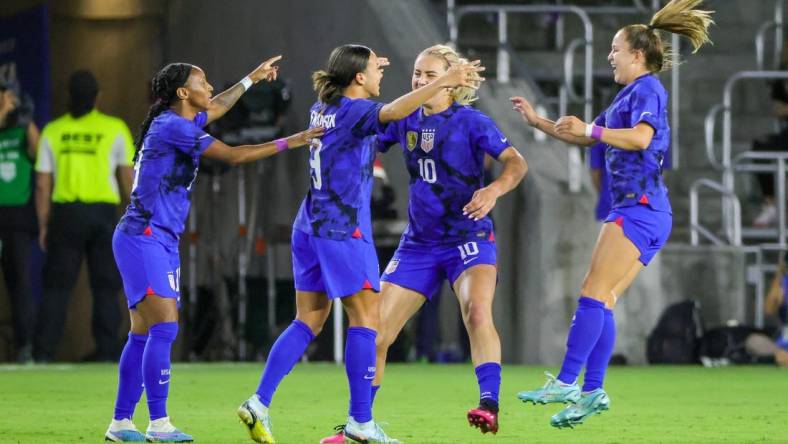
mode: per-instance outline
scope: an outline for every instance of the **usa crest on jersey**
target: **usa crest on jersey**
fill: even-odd
[[[430,152],[433,149],[435,136],[435,129],[423,129],[421,135],[421,149],[426,153]]]

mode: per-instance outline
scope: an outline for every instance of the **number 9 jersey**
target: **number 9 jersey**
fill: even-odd
[[[351,237],[362,238],[368,242],[372,242],[370,206],[372,183],[372,167],[376,149],[364,138],[386,130],[386,124],[379,122],[379,114],[382,104],[366,99],[350,99],[342,96],[337,103],[329,105],[321,102],[314,103],[310,111],[310,128],[320,126],[325,128],[325,134],[311,146],[309,164],[311,181],[309,191],[301,205],[292,228],[314,236],[335,240],[345,240]]]
[[[410,193],[408,210],[409,224],[402,238],[422,243],[435,244],[449,244],[463,241],[486,240],[492,237],[493,225],[488,215],[476,222],[463,214],[463,208],[471,199],[474,192],[484,186],[484,153],[496,158],[511,145],[507,139],[490,118],[474,108],[456,102],[443,112],[426,116],[420,108],[403,120],[390,123],[387,130],[378,137],[378,150],[385,152],[396,142],[401,145],[410,177]]]

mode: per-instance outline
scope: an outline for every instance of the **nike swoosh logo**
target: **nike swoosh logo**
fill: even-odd
[[[472,258],[471,258],[467,260],[463,261],[463,264],[467,264],[474,260],[478,259],[478,257],[474,257]]]
[[[170,382],[170,380],[166,380],[164,381],[160,380],[157,382],[161,385],[162,385],[166,384]]]
[[[370,377],[369,378],[366,374],[364,377],[365,380],[372,380],[374,379],[374,375]]]
[[[507,142],[507,138],[505,137],[504,137],[500,139],[502,143],[503,141],[503,143]]]

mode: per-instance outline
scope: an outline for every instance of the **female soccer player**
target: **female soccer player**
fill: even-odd
[[[322,134],[322,128],[316,127],[289,137],[260,145],[250,145],[231,148],[203,131],[204,126],[225,114],[252,84],[264,79],[270,81],[276,78],[278,67],[273,65],[282,58],[278,56],[264,62],[236,85],[211,99],[212,87],[199,67],[183,63],[169,64],[156,74],[152,83],[152,90],[156,100],[141,127],[136,143],[137,149],[135,172],[130,204],[114,232],[113,251],[124,285],[131,321],[131,330],[119,364],[119,383],[114,416],[105,437],[110,441],[192,442],[192,437],[176,429],[171,423],[166,411],[166,403],[170,378],[170,350],[178,331],[179,281],[180,274],[178,244],[189,209],[191,188],[196,176],[201,155],[235,164],[250,162],[267,157],[290,148],[304,145]],[[135,406],[142,394],[144,383],[151,422],[144,437],[131,422]]]
[[[251,438],[258,442],[273,443],[268,409],[274,392],[285,375],[289,373],[308,345],[321,330],[330,312],[333,299],[340,298],[349,319],[345,356],[346,371],[350,388],[350,414],[345,429],[347,438],[356,442],[373,443],[399,443],[387,436],[371,417],[371,382],[375,375],[375,342],[379,316],[379,269],[371,233],[370,198],[375,147],[368,136],[384,131],[387,123],[406,117],[434,95],[446,88],[471,85],[483,69],[477,62],[455,66],[427,87],[411,92],[388,104],[381,104],[368,99],[379,95],[383,68],[389,62],[362,45],[345,45],[337,48],[330,55],[326,70],[313,73],[314,88],[318,93],[318,100],[310,110],[311,126],[323,126],[327,134],[310,148],[310,188],[294,223],[292,239],[293,267],[296,291],[296,318],[272,346],[257,392],[239,407],[238,415],[248,427]]]
[[[666,242],[672,226],[672,211],[661,173],[661,165],[671,137],[667,117],[667,93],[655,74],[675,63],[667,55],[658,30],[680,34],[688,38],[696,51],[709,40],[707,30],[711,23],[710,12],[693,9],[702,0],[673,0],[654,15],[649,25],[637,24],[624,27],[615,34],[608,60],[612,67],[615,82],[624,85],[610,106],[589,125],[574,116],[565,116],[554,122],[537,115],[530,104],[521,97],[511,98],[514,109],[520,112],[525,122],[553,137],[571,144],[587,146],[599,141],[606,144],[606,168],[610,176],[612,208],[599,235],[581,291],[581,296],[568,334],[566,354],[558,378],[549,375],[545,387],[517,394],[522,401],[535,403],[575,402],[551,418],[554,427],[571,427],[582,422],[591,415],[609,409],[610,400],[602,388],[604,376],[615,342],[615,323],[612,310],[619,296]],[[583,364],[586,368],[582,392],[576,381]]]
[[[468,421],[485,433],[498,431],[498,396],[501,378],[501,345],[493,322],[492,307],[497,278],[496,255],[492,221],[488,216],[498,198],[515,187],[528,171],[526,162],[489,117],[467,105],[475,100],[475,89],[466,87],[442,91],[405,119],[391,125],[379,139],[382,151],[395,143],[400,143],[410,176],[409,205],[409,224],[394,255],[382,276],[381,332],[377,346],[377,375],[372,388],[375,393],[382,382],[388,349],[406,323],[427,300],[435,296],[447,278],[457,296],[471,345],[471,354],[480,390],[479,406],[466,413]],[[417,91],[430,85],[453,66],[465,63],[453,49],[444,45],[436,45],[424,50],[415,60],[411,87]],[[485,153],[503,163],[503,172],[490,185],[484,186],[484,159]]]

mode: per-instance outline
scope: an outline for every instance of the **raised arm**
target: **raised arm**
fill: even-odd
[[[280,151],[310,144],[313,138],[323,136],[324,128],[320,127],[316,127],[292,135],[288,137],[265,143],[256,145],[244,145],[235,147],[231,147],[218,140],[213,141],[204,152],[205,156],[228,163],[232,165],[237,165],[251,162],[271,156]]]
[[[489,185],[474,192],[471,200],[463,208],[463,214],[472,219],[479,220],[488,214],[494,207],[498,198],[510,191],[521,181],[528,171],[528,167],[527,163],[520,153],[513,147],[509,146],[499,155],[498,160],[503,163],[503,170],[499,176]]]
[[[402,119],[406,117],[412,113],[443,88],[451,88],[460,86],[478,88],[478,84],[485,79],[478,74],[486,69],[480,65],[480,61],[477,60],[470,63],[454,65],[437,79],[429,84],[410,92],[383,106],[380,111],[379,116],[379,120],[384,123]]]
[[[219,94],[212,99],[210,106],[207,111],[207,123],[214,121],[222,116],[233,107],[247,89],[253,84],[263,80],[272,81],[277,78],[278,68],[274,64],[283,58],[279,55],[266,60],[246,77],[230,88]]]

